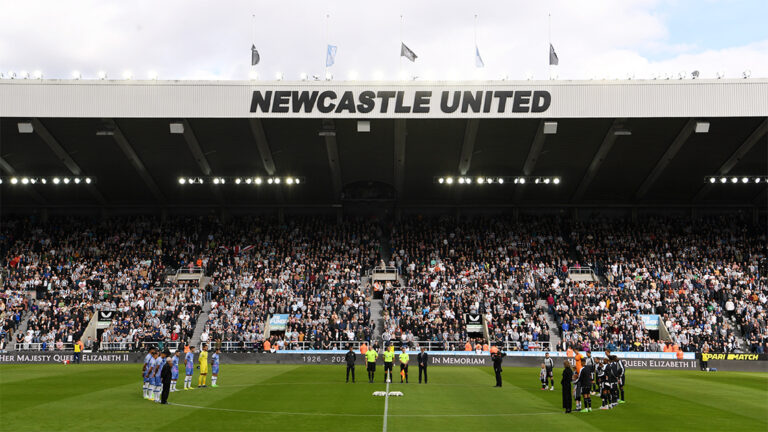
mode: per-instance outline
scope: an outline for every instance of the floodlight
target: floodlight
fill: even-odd
[[[483,184],[485,180],[483,177],[478,177],[476,181],[479,184]]]
[[[745,79],[749,78],[751,75],[751,70],[747,69],[742,73],[742,77]]]
[[[286,177],[286,182],[288,185],[292,185],[294,183],[294,179],[290,177],[288,177],[287,179]]]
[[[458,180],[459,184],[464,184],[465,181],[463,177],[460,177]]]
[[[307,73],[303,72],[300,75],[300,80],[303,81],[307,81],[308,77]]]
[[[31,122],[20,122],[18,123],[17,124],[18,132],[21,134],[25,134],[32,133],[34,130],[33,126]]]
[[[274,180],[275,185],[276,184],[280,184],[281,183],[281,179],[278,177],[277,176]]]
[[[445,179],[441,177],[438,179],[438,183],[441,184],[443,184],[445,181]]]
[[[267,183],[269,184],[273,184],[274,180],[272,178],[268,178]]]
[[[55,184],[59,184],[60,183],[60,179],[58,177],[54,177],[53,179],[53,183]]]
[[[87,184],[91,184],[92,181],[90,177],[86,177],[85,179],[85,183]]]
[[[252,179],[250,178],[246,178],[245,181],[246,184],[250,184],[252,183]]]
[[[21,183],[27,185],[25,184],[29,184],[29,178],[25,177],[24,176],[21,180]]]
[[[106,72],[102,70],[103,71],[99,71],[97,74],[98,79],[103,80],[107,79],[107,74]]]
[[[14,177],[12,178],[11,179],[11,184],[18,184],[19,181],[18,178]]]
[[[333,74],[329,71],[330,72],[326,72],[325,76],[325,80],[329,80],[327,81],[333,80]]]
[[[213,181],[214,184],[219,184],[219,178],[214,178]]]
[[[75,178],[74,181],[75,184],[80,184],[81,180],[80,178]]]
[[[718,71],[716,74],[716,78],[719,79],[723,79],[725,76],[725,72],[723,71]]]
[[[240,178],[236,178],[235,180],[235,184],[239,184],[238,185],[240,184],[242,180]]]
[[[748,183],[749,181],[750,180],[746,177],[743,177],[742,179],[742,183]]]
[[[504,183],[504,179],[500,177],[499,179],[498,177],[498,182],[499,184],[503,184]]]
[[[19,78],[23,79],[27,79],[29,78],[29,74],[26,70],[22,70],[19,74]]]
[[[525,178],[520,178],[519,181],[520,184],[525,184],[526,181]]]
[[[544,184],[548,184],[552,181],[548,178],[545,178],[544,180]]]
[[[447,177],[449,178],[445,178],[447,179],[445,180],[447,184],[453,184],[453,180],[454,181],[452,177]]]
[[[709,180],[710,183],[715,183],[716,181],[717,180],[713,177],[710,177]]]
[[[736,183],[738,182],[738,178],[736,177],[732,177],[731,180],[732,183]]]
[[[295,184],[300,184],[300,179],[298,178],[295,179]]]
[[[277,72],[275,77],[277,81],[282,81],[284,77],[282,72]]]
[[[186,179],[181,177],[178,179],[178,183],[182,185],[184,185],[186,183]]]
[[[131,80],[133,77],[132,71],[128,70],[127,70],[123,72],[122,76],[124,80]]]
[[[66,178],[63,178],[63,182],[64,184],[68,184],[70,183],[70,179],[68,177],[64,177]]]
[[[258,177],[254,180],[255,184],[259,185],[262,184],[262,179],[259,177]]]
[[[754,182],[756,183],[756,184],[761,182],[761,178],[757,177],[759,178],[755,178]]]
[[[80,72],[76,70],[72,72],[72,75],[73,79],[77,80],[81,79],[82,76]]]
[[[695,132],[698,133],[707,133],[709,132],[710,124],[709,122],[696,122],[695,127]]]
[[[158,74],[156,71],[152,70],[151,69],[148,73],[148,78],[151,80],[157,80],[158,78]]]
[[[720,182],[722,183],[726,183],[727,181],[728,180],[724,177],[721,177]]]
[[[699,78],[700,74],[701,73],[697,70],[694,70],[691,74],[691,78],[694,79],[695,79]]]
[[[559,177],[555,177],[553,180],[553,183],[556,185],[560,183],[560,179]]]

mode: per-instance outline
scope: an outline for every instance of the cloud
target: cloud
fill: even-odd
[[[715,50],[671,40],[657,0],[587,1],[552,0],[548,2],[445,1],[355,2],[335,0],[327,2],[266,1],[193,2],[180,0],[116,2],[90,1],[67,1],[5,2],[0,17],[0,71],[42,69],[48,77],[68,78],[75,68],[91,79],[98,70],[107,70],[112,77],[120,76],[123,70],[132,70],[136,78],[144,78],[148,70],[156,70],[163,79],[247,79],[249,70],[250,45],[254,40],[262,56],[260,75],[272,78],[278,70],[294,80],[301,73],[324,75],[324,45],[329,41],[340,47],[333,73],[343,79],[351,69],[357,71],[361,79],[372,78],[374,71],[382,71],[387,78],[396,78],[401,67],[414,75],[438,78],[523,78],[529,71],[537,78],[547,77],[548,13],[552,12],[552,40],[562,61],[558,73],[561,79],[581,79],[595,77],[622,78],[630,74],[640,77],[698,69],[707,77],[722,69],[732,78],[751,68],[754,76],[768,76],[768,40]],[[487,67],[481,70],[474,69],[474,14],[480,15],[476,38]],[[416,64],[399,60],[400,33],[405,41],[420,56]],[[640,53],[664,53],[664,61],[652,61]]]

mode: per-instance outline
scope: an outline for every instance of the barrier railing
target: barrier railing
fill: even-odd
[[[385,267],[375,267],[367,272],[366,275],[370,277],[372,281],[387,280],[396,280],[398,275],[398,271],[396,267],[390,266]]]
[[[370,346],[370,342],[366,341],[330,341],[326,346],[318,345],[313,341],[284,341],[282,350],[346,350],[349,344],[355,351],[359,351],[360,346],[364,343]],[[419,349],[422,347],[426,347],[428,351],[465,351],[465,342],[454,341],[450,342],[426,341],[413,341],[405,344],[408,349]],[[549,351],[550,347],[550,342],[533,341],[525,345],[518,342],[505,342],[497,345],[501,345],[503,351]],[[222,341],[220,347],[223,352],[246,351],[244,352],[260,351],[264,349],[263,342],[248,342]],[[404,344],[399,341],[390,341],[393,345],[399,349]],[[219,346],[215,341],[208,344],[212,348]],[[271,348],[277,350],[277,346]],[[381,342],[376,345],[382,346]]]
[[[167,349],[171,351],[178,350],[182,345],[177,341],[168,342],[160,341],[143,341],[141,342],[101,342],[98,347],[98,351],[146,351],[152,348],[157,348],[163,350]]]
[[[184,267],[177,270],[176,275],[176,281],[181,280],[199,280],[204,274],[204,269],[201,267]]]
[[[74,343],[63,343],[61,348],[59,349],[56,344],[38,343],[15,343],[14,346],[16,351],[67,351],[74,350]]]

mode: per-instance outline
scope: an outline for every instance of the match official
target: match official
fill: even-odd
[[[429,358],[428,354],[425,347],[421,347],[421,352],[417,356],[418,365],[419,373],[419,383],[423,382],[422,381],[422,371],[423,373],[424,383],[427,384],[427,369]]]
[[[502,381],[501,377],[502,369],[502,361],[506,354],[500,350],[499,350],[491,354],[492,361],[496,379],[496,383],[495,387],[502,387]]]
[[[350,343],[348,346],[349,351],[346,353],[345,358],[347,366],[346,371],[346,382],[349,383],[350,371],[351,371],[352,378],[352,382],[355,383],[355,367],[356,355],[352,349],[352,345]]]
[[[385,383],[391,382],[394,356],[394,346],[390,345],[384,351],[382,355],[384,359],[384,367]]]
[[[401,354],[399,355],[400,367],[401,383],[403,383],[403,378],[405,381],[405,383],[408,383],[408,370],[409,354],[407,354],[405,345],[401,349]]]
[[[366,351],[365,355],[367,362],[367,368],[369,383],[374,383],[374,377],[376,365],[376,361],[378,356],[374,346],[372,346]]]

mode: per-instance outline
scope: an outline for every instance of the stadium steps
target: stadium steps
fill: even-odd
[[[561,343],[561,339],[559,335],[558,327],[553,315],[549,311],[548,305],[546,301],[541,299],[536,302],[536,307],[543,309],[546,315],[547,321],[550,328],[550,347],[557,347]]]
[[[21,321],[17,330],[13,334],[9,333],[8,336],[6,348],[9,351],[15,351],[15,334],[21,333],[26,335],[29,320],[33,314],[29,311],[25,311],[22,317]]]
[[[383,300],[377,299],[373,299],[371,302],[371,321],[375,326],[372,333],[372,342],[380,342],[383,328],[383,318],[382,311],[383,309],[382,304]]]
[[[207,300],[204,300],[202,311],[198,317],[192,337],[191,336],[190,346],[194,346],[199,347],[201,342],[200,338],[207,322],[209,313],[211,309],[211,302]]]

